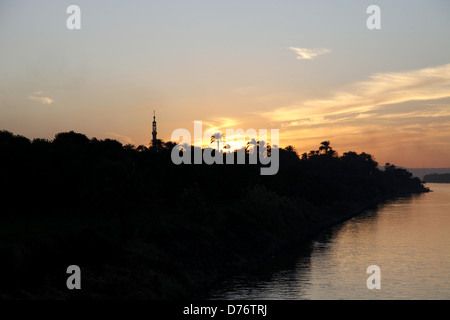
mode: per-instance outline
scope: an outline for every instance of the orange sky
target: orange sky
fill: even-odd
[[[169,140],[174,129],[183,128],[193,131],[194,120],[203,120],[204,128],[233,129],[279,129],[281,146],[294,145],[300,154],[318,148],[321,141],[328,140],[339,153],[354,151],[372,153],[380,164],[388,162],[407,167],[450,167],[450,35],[449,2],[441,0],[423,1],[378,1],[382,15],[381,30],[368,30],[366,25],[368,1],[255,1],[223,2],[201,0],[193,1],[109,2],[107,7],[98,2],[78,0],[82,13],[81,30],[67,30],[65,5],[57,6],[50,0],[36,2],[4,0],[0,4],[0,40],[2,44],[0,79],[0,128],[32,138],[53,138],[57,132],[74,130],[92,137],[117,139],[123,143],[148,144],[151,139],[151,125],[154,109],[157,115],[159,139]]]

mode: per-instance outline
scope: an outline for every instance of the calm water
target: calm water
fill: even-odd
[[[450,184],[427,184],[434,192],[398,199],[379,206],[376,210],[369,211],[319,235],[304,247],[274,259],[257,274],[243,275],[232,279],[213,291],[211,299],[374,299],[450,299]],[[366,286],[367,277],[366,270],[369,265],[378,265],[381,270],[381,290],[369,290]]]

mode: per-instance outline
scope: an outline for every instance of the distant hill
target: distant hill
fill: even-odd
[[[405,168],[413,174],[413,176],[420,178],[422,180],[423,180],[425,176],[431,174],[435,173],[439,174],[450,173],[450,168]]]
[[[450,173],[446,173],[440,174],[435,173],[431,174],[425,175],[423,180],[426,182],[433,183],[450,183]]]

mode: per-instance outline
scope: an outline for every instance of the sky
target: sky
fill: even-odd
[[[100,139],[109,138],[136,145],[148,145],[151,139],[152,120],[155,109],[158,123],[158,137],[168,142],[174,129],[184,128],[193,132],[194,120],[201,120],[205,129],[279,129],[281,147],[293,145],[300,154],[318,148],[321,141],[328,140],[340,154],[351,151],[371,153],[382,166],[386,162],[406,167],[450,167],[450,0],[399,0],[395,1],[335,0],[155,0],[149,1],[51,0],[0,0],[0,129],[33,138],[53,138],[56,133],[73,130]],[[377,4],[381,10],[381,30],[369,30],[366,25],[368,5]],[[68,30],[66,8],[74,4],[81,8],[81,30]]]

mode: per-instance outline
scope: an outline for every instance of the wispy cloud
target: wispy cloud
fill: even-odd
[[[327,49],[309,49],[305,48],[289,47],[289,49],[293,50],[297,55],[297,59],[302,60],[311,60],[317,56],[331,52],[331,50]]]
[[[42,96],[43,92],[41,91],[37,91],[32,94],[34,95],[29,96],[28,99],[31,100],[36,101],[42,104],[47,104],[49,105],[53,103],[54,101],[54,100],[48,97],[46,97]]]
[[[213,118],[215,119],[211,119],[208,121],[203,121],[203,125],[207,128],[215,129],[219,130],[234,129],[240,122],[235,119],[229,118]]]
[[[450,151],[446,151],[441,160],[437,160],[432,150],[450,150],[450,64],[402,72],[375,73],[365,80],[348,85],[328,97],[317,99],[307,99],[303,101],[294,101],[274,110],[263,114],[273,125],[280,128],[280,141],[287,141],[296,145],[298,149],[306,151],[317,148],[317,144],[324,140],[331,140],[336,149],[343,152],[349,150],[364,151],[375,154],[382,161],[389,161],[401,165],[418,166],[417,162],[428,161],[433,162],[435,166],[448,166]]]
[[[119,139],[117,140],[122,141],[128,144],[131,144],[132,142],[132,141],[131,137],[127,136],[112,132],[106,132],[103,134],[110,136],[114,136],[112,137]]]
[[[383,105],[397,104],[409,101],[434,100],[450,97],[450,64],[441,66],[404,72],[378,73],[371,76],[367,80],[353,84],[326,99],[317,99],[305,101],[278,108],[264,115],[274,121],[292,125],[310,123],[308,124],[319,123],[336,122],[364,116],[363,114],[373,111]]]

